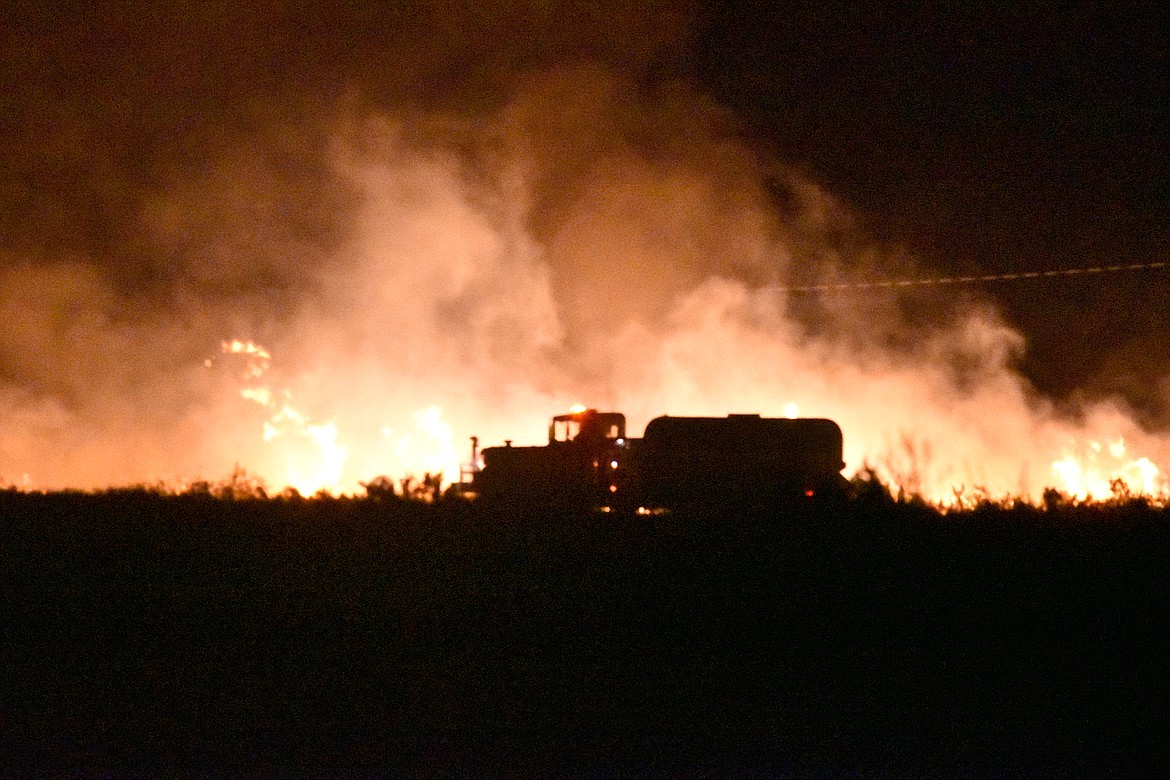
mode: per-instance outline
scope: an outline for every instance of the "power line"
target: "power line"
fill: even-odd
[[[1108,273],[1126,271],[1154,270],[1170,267],[1169,262],[1148,262],[1141,263],[1106,265],[1089,267],[996,274],[873,281],[844,282],[813,285],[783,286],[776,289],[781,292],[799,293],[806,292],[832,292],[865,289],[918,287],[968,284],[982,282],[994,282]]]

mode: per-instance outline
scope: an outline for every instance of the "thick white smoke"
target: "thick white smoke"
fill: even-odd
[[[1118,466],[1146,456],[1164,475],[1170,466],[1170,443],[1145,433],[1114,403],[1061,412],[1033,392],[1014,366],[1026,344],[991,308],[947,290],[911,294],[867,291],[818,297],[788,292],[786,286],[855,275],[904,276],[909,261],[866,241],[831,195],[736,139],[732,118],[683,84],[648,88],[598,64],[539,70],[518,79],[498,106],[474,118],[438,111],[383,111],[343,101],[330,108],[319,135],[272,124],[159,189],[140,215],[140,235],[165,293],[140,301],[95,258],[6,262],[0,285],[5,382],[0,385],[0,479],[33,488],[221,478],[239,463],[272,486],[351,491],[373,476],[442,471],[452,480],[473,433],[486,442],[540,442],[548,417],[578,402],[627,412],[634,436],[656,414],[782,413],[794,403],[802,415],[834,417],[845,429],[847,474],[869,464],[900,486],[940,498],[959,488],[1033,497],[1061,480],[1053,461],[1112,445]],[[232,339],[250,340],[269,357],[224,346]]]

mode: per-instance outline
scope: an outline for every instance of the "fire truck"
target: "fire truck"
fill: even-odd
[[[796,500],[817,500],[840,494],[844,486],[843,435],[836,422],[821,418],[769,418],[754,414],[732,414],[725,417],[657,417],[647,425],[642,439],[627,438],[624,414],[583,409],[552,417],[545,446],[513,446],[512,442],[478,451],[474,436],[472,466],[464,476],[472,493],[487,500],[591,506],[608,510],[669,509],[699,505]]]

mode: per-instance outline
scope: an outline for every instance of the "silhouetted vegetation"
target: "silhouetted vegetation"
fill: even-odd
[[[760,507],[645,516],[483,506],[411,484],[371,481],[365,498],[269,496],[238,474],[233,486],[206,486],[176,494],[148,487],[88,493],[30,494],[0,490],[0,570],[3,676],[0,722],[0,774],[83,767],[105,771],[290,771],[308,768],[475,774],[500,770],[640,774],[858,772],[945,774],[1119,772],[1165,770],[1164,638],[1167,634],[1169,511],[1136,498],[1090,507],[1054,494],[1041,506],[980,500],[948,513],[892,493],[871,476],[853,482],[850,498],[831,507]]]

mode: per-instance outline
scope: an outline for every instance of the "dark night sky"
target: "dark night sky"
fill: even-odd
[[[128,278],[136,279],[133,219],[144,197],[175,171],[195,165],[223,139],[245,137],[274,114],[294,127],[319,105],[354,92],[372,104],[435,106],[472,113],[491,106],[512,74],[565,59],[597,58],[648,83],[682,79],[731,108],[744,136],[793,164],[854,209],[868,235],[916,255],[922,267],[943,274],[975,274],[1170,260],[1169,61],[1165,14],[1146,4],[1013,4],[1005,11],[935,4],[896,13],[868,3],[501,3],[486,7],[432,2],[381,6],[267,2],[248,7],[144,3],[53,4],[8,2],[3,18],[4,55],[0,63],[0,248],[12,253],[119,253]],[[1170,357],[1168,270],[985,285],[984,290],[1030,340],[1025,372],[1042,389],[1055,394],[1120,390],[1164,420]],[[319,133],[311,121],[295,132]]]
[[[1127,262],[1165,262],[1170,256],[1170,131],[1170,65],[1164,12],[1144,8],[1015,4],[1006,12],[947,6],[893,13],[871,5],[845,10],[812,4],[732,5],[715,15],[701,72],[713,91],[748,115],[760,132],[864,214],[873,235],[907,245],[945,273],[982,274]],[[1080,385],[1136,392],[1170,365],[1168,299],[1170,276],[1165,270],[1043,283],[1001,283],[986,288],[1030,338],[1028,369],[1040,386],[1061,393]]]

